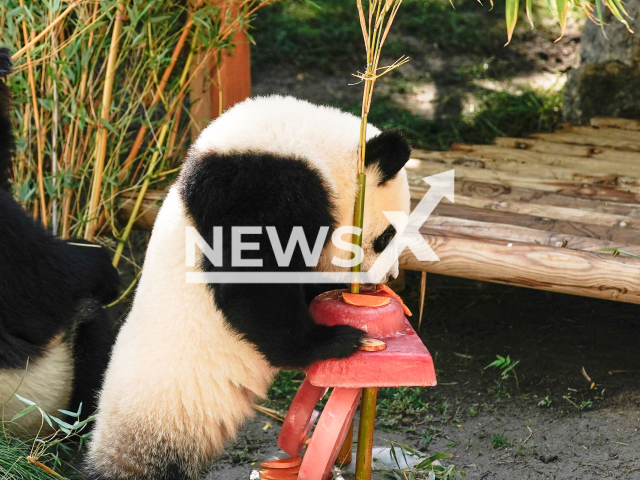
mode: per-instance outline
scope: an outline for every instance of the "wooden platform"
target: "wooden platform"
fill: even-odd
[[[420,230],[441,260],[437,262],[419,262],[408,249],[401,256],[401,267],[461,277],[640,304],[640,257],[640,230],[640,122],[631,120],[594,118],[589,126],[566,126],[554,133],[535,134],[528,138],[497,138],[492,145],[454,144],[448,152],[430,152],[415,150],[408,166],[413,201],[418,202],[429,188],[421,178],[449,170],[455,169],[455,205],[444,199]]]

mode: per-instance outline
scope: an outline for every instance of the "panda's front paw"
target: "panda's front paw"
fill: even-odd
[[[342,325],[328,326],[318,325],[314,336],[315,350],[316,357],[314,361],[324,360],[333,358],[338,359],[346,358],[355,353],[360,346],[363,339],[366,333],[362,330],[346,325]]]

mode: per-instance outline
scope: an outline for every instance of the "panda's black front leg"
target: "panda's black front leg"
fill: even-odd
[[[327,326],[315,324],[309,313],[303,285],[287,284],[220,284],[211,286],[215,296],[216,303],[225,316],[227,322],[247,340],[254,344],[273,366],[287,368],[305,368],[317,361],[332,358],[346,358],[356,351],[365,332],[347,325]]]

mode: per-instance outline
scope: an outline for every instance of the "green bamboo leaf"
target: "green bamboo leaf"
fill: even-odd
[[[510,42],[517,22],[519,5],[519,0],[505,0],[505,10],[507,33],[508,37],[507,46]]]
[[[556,3],[559,23],[561,28],[561,33],[559,38],[563,37],[566,26],[567,18],[568,17],[569,1],[567,0],[556,0]]]
[[[606,34],[604,29],[604,25],[602,9],[602,5],[601,0],[595,0],[596,8],[596,12],[597,16],[602,32],[606,39]]]
[[[22,410],[14,415],[11,420],[12,422],[28,414],[37,408],[37,406],[36,405],[32,405]]]
[[[532,0],[526,0],[526,14],[530,24],[533,29],[534,26],[532,12]]]
[[[32,401],[23,397],[16,393],[13,394],[21,401],[26,404],[30,406],[34,406],[36,405],[35,402]]]
[[[437,466],[432,463],[437,460],[453,458],[453,454],[443,453],[437,453],[433,455],[426,458],[414,467],[417,470],[421,470],[426,468],[435,469]]]
[[[634,33],[626,20],[622,15],[629,17],[629,16],[620,0],[604,0],[616,18],[625,25],[627,29],[630,33]]]

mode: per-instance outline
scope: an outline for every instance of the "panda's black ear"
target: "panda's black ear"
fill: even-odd
[[[386,130],[375,137],[367,141],[365,155],[365,167],[370,168],[376,168],[380,174],[379,186],[394,178],[410,158],[411,148],[408,142],[402,133],[398,130]]]

